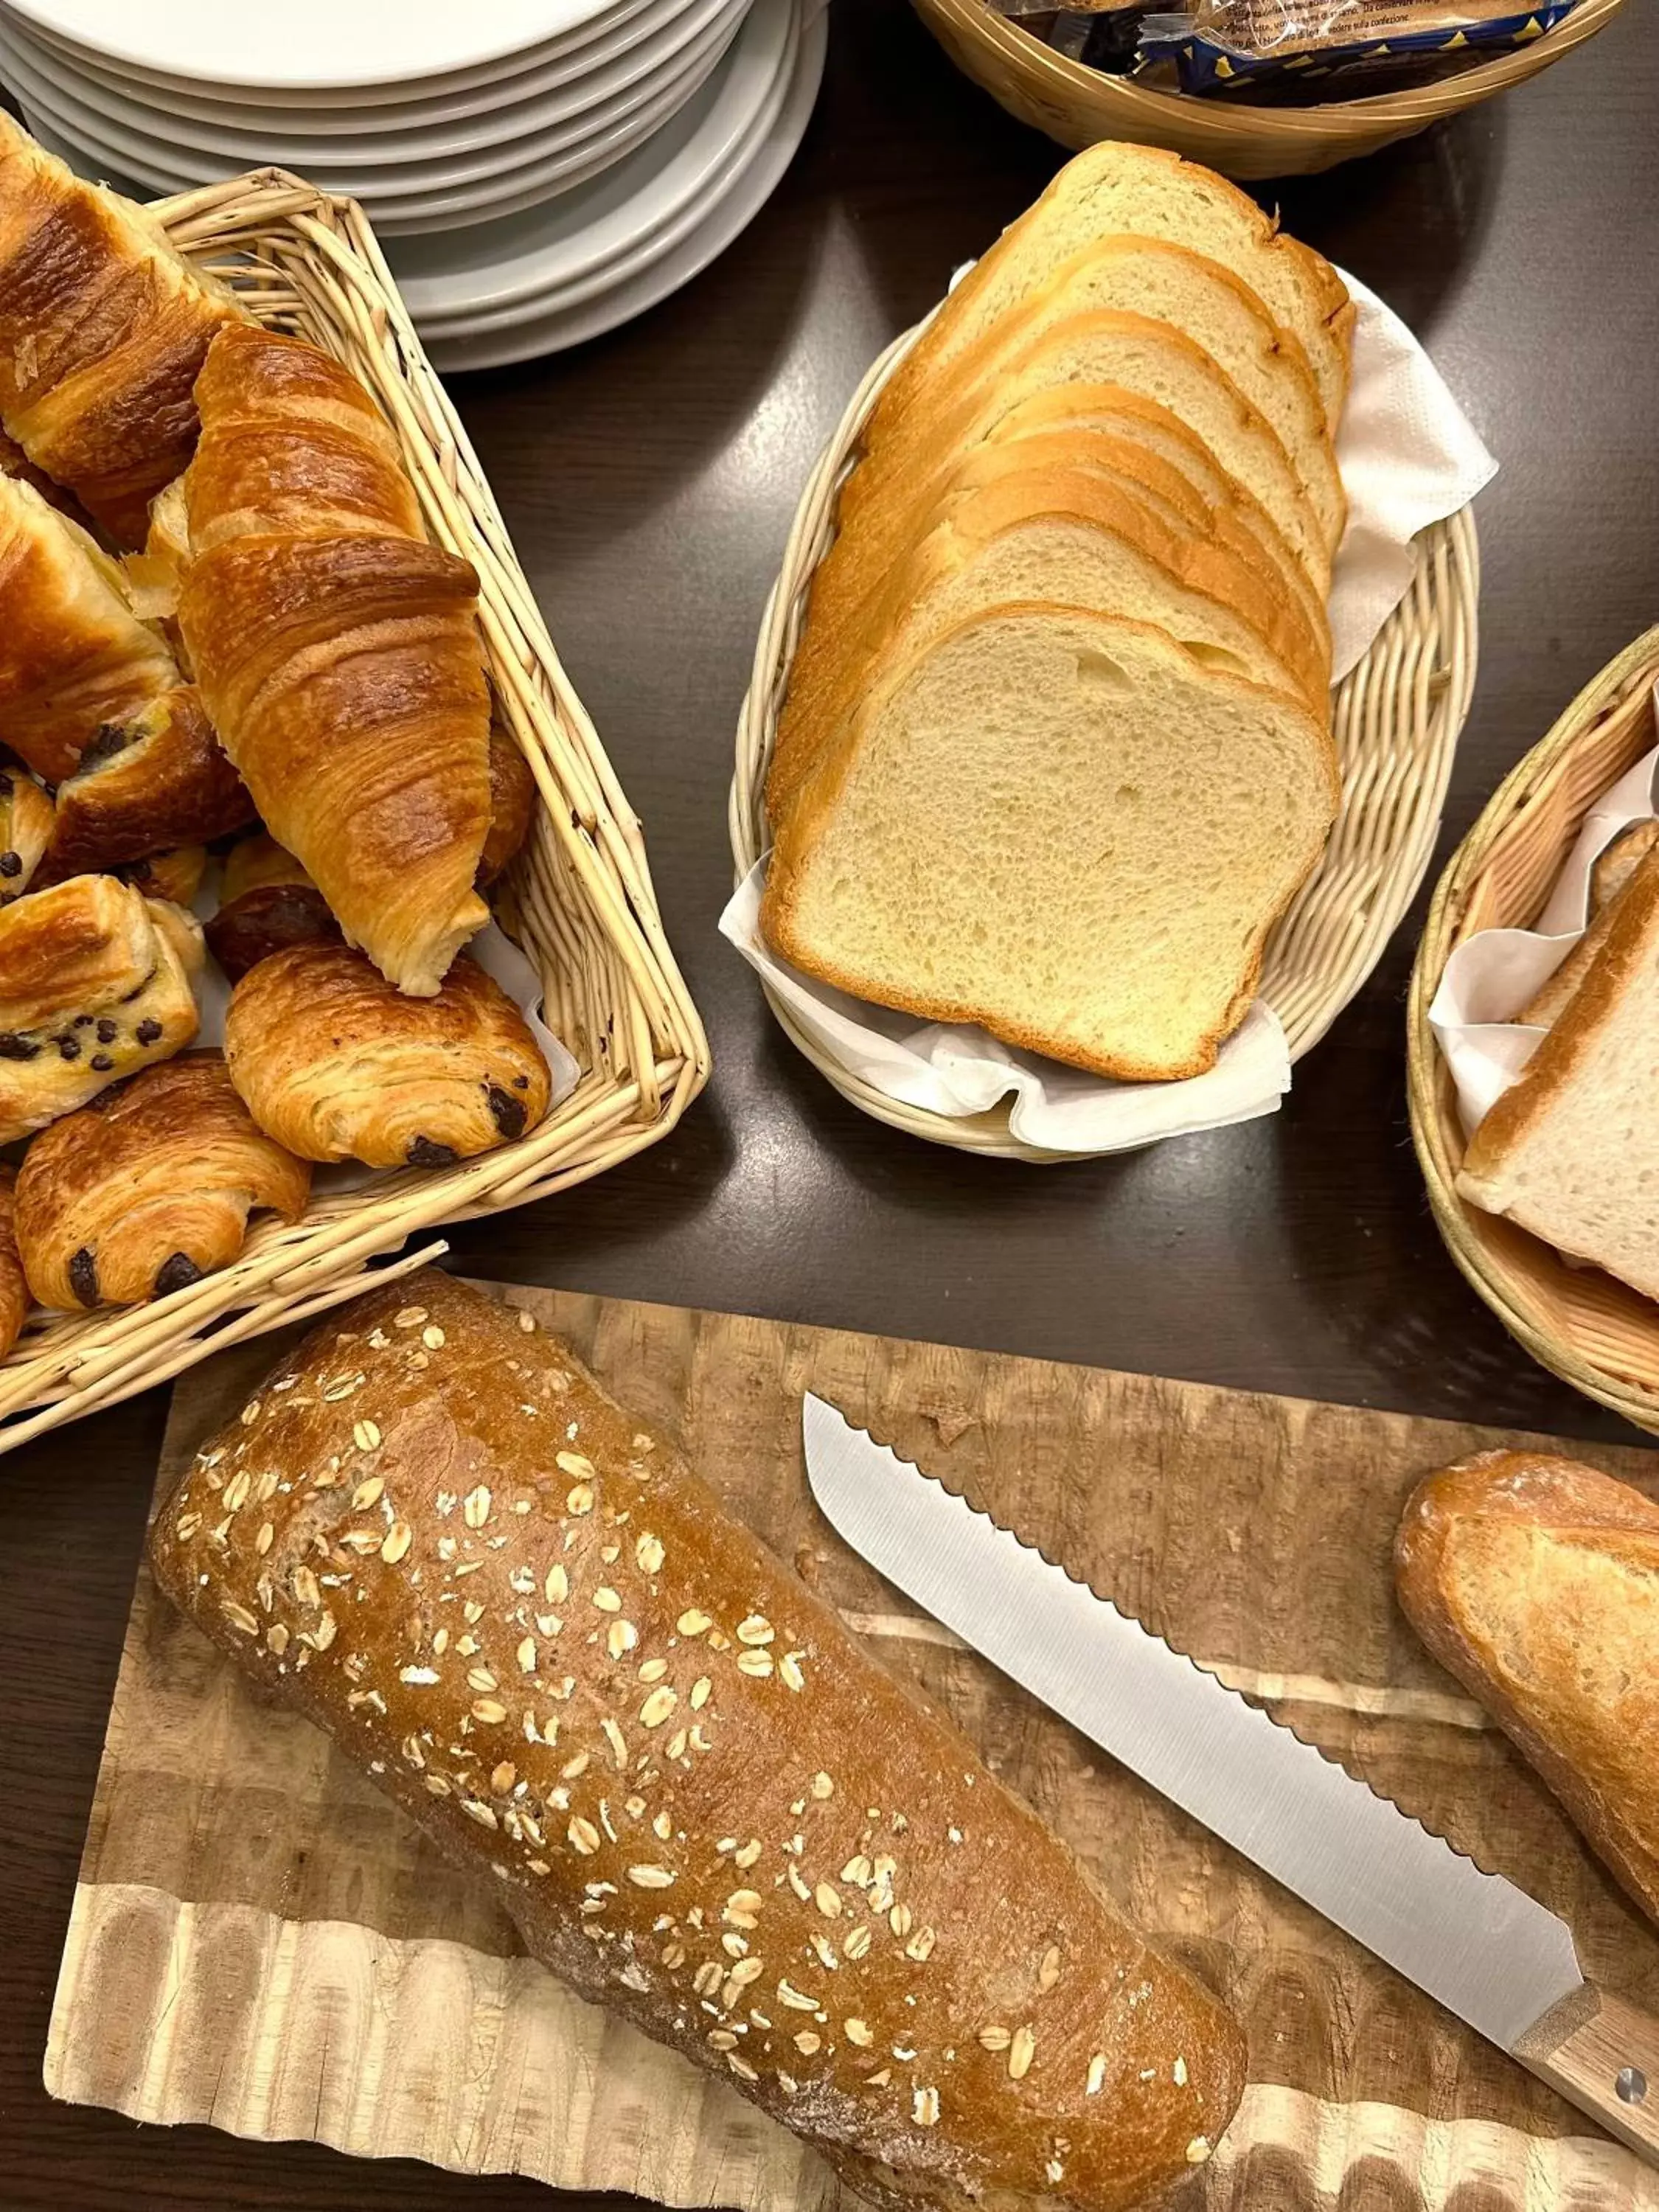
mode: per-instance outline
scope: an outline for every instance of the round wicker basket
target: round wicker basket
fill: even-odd
[[[988,0],[915,0],[918,11],[959,67],[1020,119],[1073,149],[1112,137],[1167,148],[1240,179],[1319,172],[1407,137],[1534,75],[1601,28],[1625,0],[1586,0],[1552,31],[1511,52],[1421,88],[1304,108],[1278,108],[1157,91],[1096,70],[1063,56],[999,13]]]
[[[1408,1097],[1413,1133],[1435,1216],[1453,1258],[1478,1292],[1534,1358],[1575,1388],[1644,1429],[1659,1433],[1659,1306],[1598,1270],[1569,1264],[1555,1249],[1508,1221],[1465,1204],[1454,1186],[1466,1146],[1451,1079],[1429,1023],[1428,1011],[1452,951],[1479,929],[1530,927],[1543,905],[1595,800],[1654,745],[1650,691],[1659,675],[1659,627],[1642,636],[1588,685],[1500,787],[1451,860],[1438,885],[1416,959],[1408,1012]]]
[[[1421,534],[1414,584],[1360,663],[1333,693],[1333,725],[1342,776],[1342,805],[1321,864],[1268,939],[1260,993],[1279,1017],[1294,1060],[1316,1043],[1369,975],[1425,874],[1475,678],[1480,562],[1473,517],[1467,508]],[[728,831],[738,882],[768,848],[764,787],[787,683],[813,575],[833,537],[836,495],[853,463],[861,428],[886,382],[919,334],[921,325],[898,337],[869,371],[806,483],[763,618],[738,731]],[[799,1049],[856,1106],[904,1132],[971,1152],[1043,1164],[1090,1155],[1039,1151],[1012,1135],[1006,1106],[981,1116],[950,1118],[892,1099],[826,1054],[769,989],[772,1011]]]

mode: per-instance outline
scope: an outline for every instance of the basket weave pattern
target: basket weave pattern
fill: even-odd
[[[1073,149],[1110,138],[1164,147],[1243,180],[1317,172],[1406,137],[1536,74],[1602,27],[1625,0],[1586,0],[1549,33],[1516,50],[1443,80],[1394,93],[1301,108],[1248,106],[1236,100],[1162,92],[1098,71],[1063,56],[999,13],[988,0],[915,0],[916,9],[960,68],[1020,119]]]
[[[1589,684],[1498,789],[1451,860],[1436,892],[1414,967],[1408,1014],[1409,1105],[1413,1138],[1437,1220],[1456,1265],[1508,1328],[1540,1362],[1577,1389],[1649,1431],[1659,1433],[1659,1306],[1598,1270],[1569,1265],[1554,1249],[1505,1220],[1464,1203],[1454,1188],[1466,1146],[1452,1080],[1429,1023],[1428,1012],[1451,953],[1469,936],[1492,927],[1530,928],[1545,902],[1595,800],[1654,745],[1650,691],[1659,675],[1659,627],[1641,637]]]
[[[1365,656],[1333,694],[1333,724],[1342,779],[1341,810],[1320,865],[1271,934],[1266,949],[1260,993],[1279,1017],[1294,1060],[1316,1043],[1368,976],[1415,894],[1430,862],[1456,746],[1472,697],[1476,666],[1479,552],[1472,515],[1467,508],[1419,536],[1414,583]],[[764,805],[765,778],[814,573],[832,540],[837,493],[854,463],[861,428],[887,382],[926,325],[898,337],[868,372],[806,483],[762,624],[738,735],[727,827],[739,882],[769,845]],[[1006,1108],[976,1117],[950,1118],[890,1098],[828,1058],[769,989],[771,1008],[795,1045],[853,1103],[894,1127],[963,1149],[1038,1164],[1084,1156],[1037,1150],[1011,1135]]]
[[[471,1218],[545,1197],[620,1161],[672,1129],[707,1079],[709,1059],[700,1022],[665,939],[637,822],[556,655],[465,434],[428,364],[362,210],[273,168],[154,204],[153,210],[178,246],[231,283],[260,320],[302,335],[347,363],[374,395],[397,433],[433,540],[471,562],[480,578],[479,618],[487,664],[505,717],[534,772],[539,799],[530,838],[495,897],[498,916],[529,956],[544,986],[545,1018],[582,1069],[575,1090],[525,1138],[448,1170],[398,1171],[354,1192],[316,1195],[300,1224],[258,1223],[235,1264],[149,1306],[35,1320],[0,1370],[0,1450],[173,1376],[216,1348],[316,1312],[362,1288],[368,1261],[442,1222]]]

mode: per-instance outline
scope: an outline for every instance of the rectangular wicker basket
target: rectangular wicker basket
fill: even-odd
[[[543,982],[545,1018],[582,1070],[574,1091],[523,1139],[447,1170],[397,1171],[353,1192],[316,1195],[300,1224],[257,1223],[237,1263],[153,1304],[72,1316],[37,1315],[0,1370],[0,1451],[173,1376],[216,1349],[320,1310],[362,1286],[370,1261],[440,1224],[507,1209],[586,1180],[667,1133],[708,1079],[709,1054],[697,1015],[664,938],[638,823],[558,659],[465,434],[424,356],[362,209],[270,168],[154,204],[153,211],[177,246],[234,285],[259,320],[306,337],[348,364],[374,394],[398,434],[433,540],[471,561],[480,578],[480,631],[501,709],[535,773],[539,803],[529,841],[494,896],[498,920],[521,945]],[[430,1256],[430,1240],[398,1266]]]

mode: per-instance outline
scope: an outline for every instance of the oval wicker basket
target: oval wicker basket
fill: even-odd
[[[1096,70],[1063,56],[1001,15],[986,0],[915,0],[918,11],[959,67],[1020,119],[1073,149],[1111,137],[1168,148],[1239,179],[1252,179],[1321,171],[1413,134],[1538,73],[1602,27],[1625,0],[1586,0],[1552,31],[1511,52],[1421,88],[1303,108],[1267,106],[1158,91]]]
[[[398,436],[433,539],[471,561],[480,577],[480,626],[488,667],[504,714],[534,772],[539,799],[530,838],[495,897],[498,916],[523,947],[543,981],[544,1017],[582,1070],[576,1088],[526,1137],[450,1169],[391,1173],[356,1191],[315,1194],[301,1223],[257,1224],[235,1264],[149,1305],[70,1316],[38,1314],[0,1369],[0,1451],[172,1376],[221,1346],[304,1317],[362,1288],[369,1260],[441,1224],[526,1204],[602,1171],[672,1129],[708,1078],[709,1056],[699,1018],[665,940],[637,820],[556,653],[476,457],[417,340],[369,226],[357,205],[271,168],[152,204],[174,243],[234,285],[260,320],[300,332],[347,362],[374,393]],[[397,1264],[407,1267],[430,1255],[430,1243]]]
[[[1468,508],[1420,534],[1415,581],[1364,659],[1333,693],[1333,723],[1342,778],[1342,806],[1320,865],[1273,931],[1266,948],[1260,992],[1279,1016],[1294,1061],[1317,1042],[1370,975],[1425,874],[1475,678],[1480,560],[1472,514]],[[836,495],[854,462],[860,429],[888,380],[926,325],[899,337],[872,367],[808,479],[791,528],[780,574],[767,603],[738,730],[727,823],[738,882],[769,847],[763,791],[788,676],[814,572],[833,538]],[[1041,1164],[1092,1156],[1036,1149],[1012,1135],[1006,1107],[975,1117],[947,1117],[890,1098],[825,1054],[769,988],[768,1003],[793,1043],[855,1106],[907,1133],[965,1150]]]
[[[1659,1434],[1659,1306],[1596,1269],[1571,1265],[1553,1248],[1508,1221],[1465,1204],[1454,1188],[1466,1146],[1451,1079],[1429,1022],[1428,1011],[1453,951],[1480,929],[1530,927],[1543,906],[1595,800],[1654,745],[1650,690],[1659,677],[1659,627],[1642,636],[1588,685],[1500,787],[1452,859],[1437,887],[1416,959],[1408,1012],[1408,1101],[1413,1138],[1435,1217],[1455,1261],[1505,1326],[1540,1362],[1578,1390],[1645,1429]]]

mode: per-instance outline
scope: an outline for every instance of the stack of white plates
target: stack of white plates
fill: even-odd
[[[441,367],[487,366],[574,343],[635,314],[695,275],[751,219],[777,182],[806,126],[823,69],[823,0],[289,0],[269,9],[202,0],[0,0],[0,70],[36,135],[79,168],[143,196],[177,192],[274,163],[361,201],[388,246],[416,318]]]

